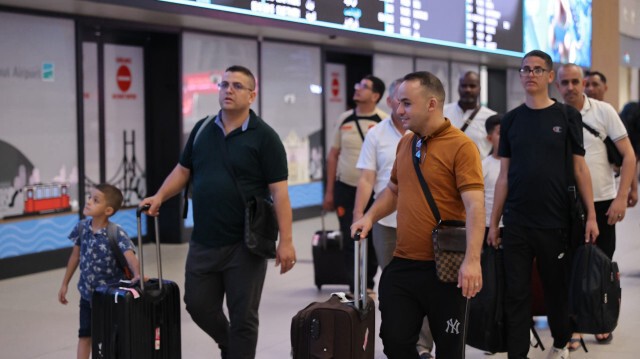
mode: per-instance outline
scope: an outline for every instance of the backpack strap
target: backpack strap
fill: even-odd
[[[87,219],[83,219],[79,221],[76,226],[78,233],[78,238],[82,239],[82,237],[86,223]]]
[[[195,144],[197,139],[206,126],[217,116],[212,114],[207,117],[199,128],[194,138],[193,144]]]
[[[378,114],[376,112],[373,116],[367,117],[359,117],[357,114],[355,109],[354,108],[353,113],[353,114],[348,117],[341,123],[343,124],[347,122],[354,121],[357,129],[362,140],[364,143],[365,136],[359,124],[359,120],[360,118],[364,119],[368,119],[377,123],[379,123],[381,120]],[[350,120],[351,117],[353,117],[353,120]]]
[[[122,268],[128,280],[133,277],[132,272],[129,267],[125,257],[117,242],[118,230],[117,225],[112,222],[108,222],[107,229],[107,236],[113,253],[116,259],[117,264]]]

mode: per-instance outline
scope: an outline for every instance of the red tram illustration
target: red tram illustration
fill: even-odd
[[[24,214],[47,213],[67,211],[71,209],[70,205],[70,201],[68,193],[68,184],[57,184],[41,184],[26,186],[24,189],[25,197]]]

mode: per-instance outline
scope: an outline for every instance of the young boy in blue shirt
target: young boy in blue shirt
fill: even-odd
[[[68,303],[66,296],[69,282],[77,267],[80,266],[80,277],[78,283],[78,289],[81,295],[80,306],[80,323],[77,359],[88,359],[91,351],[91,299],[94,289],[98,286],[117,282],[122,279],[126,279],[124,269],[119,266],[112,251],[107,234],[107,228],[110,217],[120,209],[123,201],[123,195],[119,189],[109,184],[101,184],[93,188],[83,210],[83,214],[92,218],[78,222],[67,238],[74,242],[73,250],[69,259],[61,288],[58,294],[59,301],[64,305]],[[139,277],[139,268],[137,259],[134,252],[134,245],[126,233],[121,227],[117,225],[117,242],[126,259],[133,276],[132,281],[137,281]]]

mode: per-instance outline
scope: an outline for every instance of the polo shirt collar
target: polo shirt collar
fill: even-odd
[[[447,130],[447,129],[451,127],[451,123],[449,119],[445,117],[445,122],[431,134],[428,136],[426,136],[426,139],[428,139],[437,137]]]
[[[389,120],[387,124],[388,127],[389,125],[389,128],[400,136],[402,136],[408,132],[410,130],[399,131],[396,126],[391,116],[388,116]]]
[[[246,119],[241,126],[241,131],[244,132],[249,128],[250,121],[251,117],[256,115],[255,114],[251,109],[249,115]],[[220,110],[217,116],[216,115],[215,124],[219,126],[218,127],[222,129],[223,133],[227,134],[225,131],[224,126],[221,119],[221,112]]]
[[[584,101],[582,109],[580,111],[583,116],[592,108],[591,100],[587,95],[583,93],[583,99]]]

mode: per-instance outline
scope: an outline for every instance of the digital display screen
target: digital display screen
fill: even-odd
[[[446,1],[432,0],[155,0],[160,2],[184,5],[279,20],[388,37],[520,57],[523,53],[523,1],[505,0],[450,0]]]
[[[539,49],[549,54],[555,63],[574,63],[581,66],[590,67],[591,63],[592,17],[592,0],[525,0],[524,19],[525,26],[524,39],[524,51],[527,52],[535,49]]]

